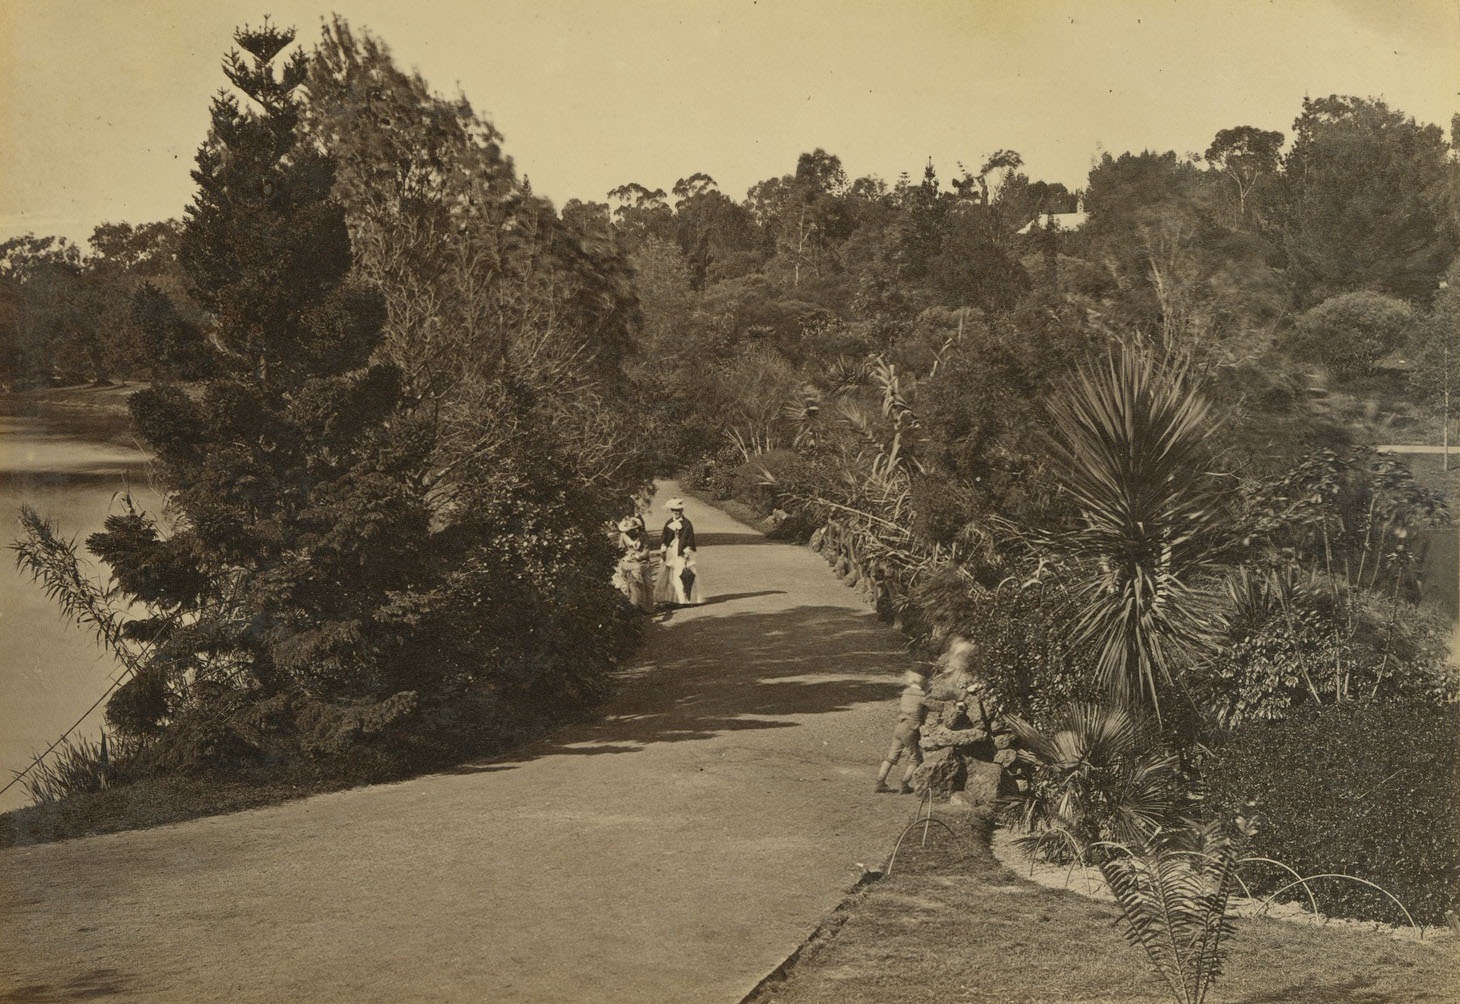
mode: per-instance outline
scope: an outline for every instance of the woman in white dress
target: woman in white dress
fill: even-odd
[[[692,605],[702,603],[703,587],[696,558],[697,550],[693,525],[684,515],[684,500],[676,497],[665,503],[669,514],[661,536],[663,560],[654,598],[656,602],[677,605]]]

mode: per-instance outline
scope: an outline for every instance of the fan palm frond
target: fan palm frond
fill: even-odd
[[[1177,759],[1152,747],[1145,727],[1127,707],[1076,703],[1049,730],[1043,730],[1016,716],[1007,717],[1013,731],[1036,763],[1031,787],[1005,804],[1005,818],[1025,830],[1061,829],[1074,835],[1086,846],[1108,838],[1139,843],[1157,831],[1172,809],[1177,771]]]

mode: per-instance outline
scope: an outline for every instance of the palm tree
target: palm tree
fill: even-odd
[[[1211,406],[1193,387],[1183,366],[1158,362],[1151,354],[1125,346],[1102,362],[1083,368],[1051,406],[1055,468],[1079,513],[1076,525],[1058,537],[1058,545],[1084,574],[1074,585],[1080,608],[1074,629],[1078,640],[1092,647],[1098,672],[1118,700],[1145,695],[1160,716],[1158,684],[1172,682],[1178,667],[1210,640],[1218,623],[1212,595],[1200,586],[1199,575],[1210,565],[1221,524],[1208,463],[1214,424]]]
[[[1028,790],[1004,803],[1004,818],[1028,835],[1018,841],[1031,853],[1061,859],[1088,854],[1103,857],[1100,846],[1109,842],[1139,845],[1151,837],[1166,820],[1175,801],[1178,759],[1157,749],[1136,714],[1128,707],[1074,703],[1050,730],[1041,730],[1014,715],[1008,720],[1033,763]]]

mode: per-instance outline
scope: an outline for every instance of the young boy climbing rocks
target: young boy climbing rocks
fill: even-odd
[[[968,665],[974,646],[966,639],[957,636],[950,644],[942,659],[937,686],[931,686],[929,669],[923,666],[910,667],[903,675],[904,688],[899,698],[898,718],[893,731],[892,744],[880,765],[874,789],[875,793],[892,793],[896,790],[886,784],[889,774],[905,753],[909,754],[900,789],[903,794],[912,792],[911,778],[923,760],[920,743],[922,726],[930,706],[966,697],[972,683],[968,675]]]

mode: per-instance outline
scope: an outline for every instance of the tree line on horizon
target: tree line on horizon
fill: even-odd
[[[1285,329],[1290,355],[1352,372],[1366,368],[1374,351],[1398,349],[1396,327],[1374,336],[1375,302],[1357,308],[1365,335],[1350,335],[1339,349],[1291,330],[1301,314],[1338,295],[1373,292],[1426,313],[1455,254],[1456,118],[1449,137],[1378,100],[1334,95],[1305,99],[1291,135],[1244,125],[1219,130],[1201,157],[1149,150],[1100,156],[1081,191],[1030,178],[1017,151],[1000,149],[944,182],[930,161],[918,176],[849,178],[837,156],[820,149],[801,155],[791,173],[757,182],[739,202],[720,191],[710,173],[696,172],[665,189],[627,181],[596,202],[571,198],[558,210],[536,198],[545,218],[587,247],[614,247],[634,271],[613,280],[652,309],[633,352],[643,358],[661,348],[653,309],[661,293],[675,311],[707,294],[721,326],[773,330],[784,342],[810,326],[834,322],[856,330],[867,345],[886,343],[930,307],[1005,312],[1058,274],[1061,257],[1072,260],[1062,288],[1102,301],[1120,300],[1132,324],[1149,324],[1159,312],[1158,289],[1179,294],[1201,284],[1222,286],[1223,303],[1182,305],[1221,330],[1235,312]],[[157,298],[133,292],[152,286],[194,312],[176,259],[181,223],[101,223],[84,248],[54,236],[25,235],[0,244],[0,384],[11,387],[149,377],[162,358],[184,378],[197,363],[168,345],[167,326],[148,316]],[[323,140],[345,152],[353,141],[348,120],[372,122],[405,167],[399,179],[381,173],[347,182],[364,218],[400,196],[439,151],[430,115],[469,118],[474,136],[456,139],[452,155],[477,158],[456,168],[486,177],[512,166],[496,130],[473,113],[465,99],[436,99],[417,75],[413,107],[392,107],[388,88],[361,95]],[[1046,214],[1070,212],[1088,210],[1089,226],[1053,238],[1034,225]],[[390,61],[388,48],[366,33],[348,38],[372,59]],[[629,352],[630,339],[620,335],[617,353]]]

